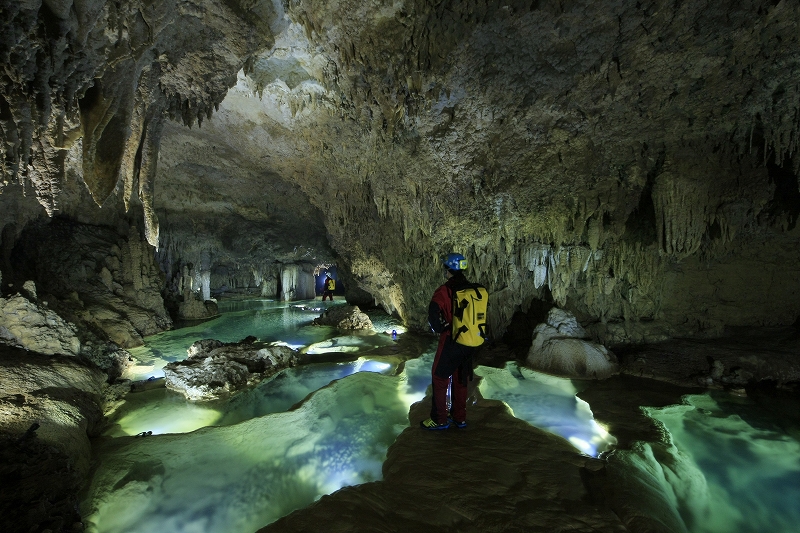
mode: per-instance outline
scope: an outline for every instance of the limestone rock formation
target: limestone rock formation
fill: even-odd
[[[70,3],[10,3],[3,19],[0,49],[10,77],[3,90],[3,129],[4,133],[3,186],[17,178],[33,187],[40,202],[51,215],[57,208],[64,153],[82,135],[84,180],[98,205],[102,204],[121,181],[127,207],[135,198],[143,205],[147,239],[155,247],[158,242],[158,226],[152,204],[153,182],[164,120],[167,115],[182,119],[187,125],[204,120],[222,99],[236,74],[253,51],[270,43],[275,15],[271,2],[217,2],[201,0],[187,4],[168,2],[156,5],[133,0],[112,6],[89,0],[76,8]],[[203,35],[202,39],[187,37]]]
[[[693,337],[693,342],[727,335],[731,329],[788,326],[800,317],[800,111],[799,3],[784,0],[700,1],[427,1],[123,0],[3,2],[0,24],[0,229],[0,297],[30,309],[14,295],[23,293],[47,320],[44,306],[78,328],[74,335],[111,370],[124,363],[123,348],[140,344],[143,337],[171,327],[163,296],[180,297],[188,287],[204,301],[213,294],[242,293],[292,300],[313,296],[313,269],[336,263],[353,294],[401,317],[409,328],[425,329],[427,302],[441,279],[440,255],[456,250],[468,257],[470,279],[485,284],[492,296],[488,319],[492,337],[500,340],[516,316],[553,304],[579,318],[593,338],[611,346]],[[538,346],[570,373],[594,378],[593,362],[613,368],[600,346],[586,343],[580,331],[564,336],[558,320],[536,333]],[[766,358],[737,354],[710,368],[701,358],[701,375],[715,386],[741,386],[755,380],[791,381],[796,371]],[[253,378],[250,366],[234,358],[211,373],[237,384]],[[626,371],[656,375],[654,357],[640,357]],[[438,515],[423,527],[449,527],[457,518]],[[4,338],[31,338],[36,332],[12,333]],[[596,524],[617,524],[606,514]]]
[[[85,330],[92,331],[124,348],[142,345],[142,337],[171,328],[172,322],[164,307],[161,291],[163,275],[156,263],[152,250],[142,238],[136,225],[128,227],[125,236],[120,236],[117,228],[76,223],[62,218],[55,218],[51,223],[32,227],[23,231],[14,249],[15,253],[9,262],[11,274],[16,277],[31,276],[37,280],[37,290],[40,298],[46,298],[50,306],[62,316]]]
[[[798,192],[792,161],[770,151],[793,136],[763,122],[793,101],[785,88],[774,94],[759,81],[769,79],[772,87],[787,87],[787,52],[798,42],[781,20],[793,20],[797,9],[787,4],[720,5],[699,14],[694,4],[640,6],[578,2],[561,9],[545,4],[467,2],[448,7],[405,1],[384,12],[353,4],[328,6],[302,1],[288,5],[289,24],[276,36],[276,47],[261,55],[239,80],[202,132],[172,127],[161,149],[167,165],[156,179],[184,184],[203,148],[215,151],[202,172],[205,180],[215,169],[238,183],[250,182],[264,159],[275,174],[268,180],[284,191],[284,179],[318,209],[342,267],[388,311],[398,313],[412,326],[423,327],[426,304],[439,279],[435,257],[457,248],[471,260],[470,276],[488,285],[494,297],[490,320],[494,336],[501,336],[516,311],[524,311],[533,299],[550,300],[586,318],[596,336],[610,342],[639,342],[681,335],[718,335],[725,324],[790,323],[797,317],[796,218]],[[683,27],[696,27],[710,37],[702,42],[679,40]],[[756,30],[781,39],[785,48],[764,47],[754,38]],[[741,291],[735,279],[747,275],[752,290]],[[761,49],[771,60],[755,60],[754,49]],[[653,44],[652,34],[677,47]],[[774,279],[791,291],[777,291]],[[173,193],[161,204],[177,203]],[[734,45],[730,33],[744,40]]]
[[[192,297],[180,303],[178,311],[178,318],[185,320],[194,320],[210,318],[216,316],[218,316],[219,312],[216,302],[209,300],[203,301],[197,300]]]
[[[51,310],[27,299],[23,296],[17,294],[7,299],[0,298],[0,343],[43,354],[59,354],[77,356],[80,352],[81,346],[77,334],[77,328],[72,324],[67,322]]]
[[[285,346],[268,346],[258,347],[253,345],[253,339],[246,339],[238,343],[227,344],[213,339],[196,341],[188,350],[188,356],[185,360],[171,363],[164,367],[167,388],[181,392],[188,400],[212,400],[225,396],[274,374],[285,368],[296,365],[298,361],[297,352]]]
[[[90,448],[89,436],[94,436],[103,416],[101,407],[102,393],[107,375],[82,363],[74,357],[42,355],[0,345],[0,464],[0,474],[3,480],[3,497],[0,506],[1,523],[11,531],[69,530],[81,518],[76,513],[78,493],[89,470]]]
[[[718,336],[728,326],[789,325],[800,315],[798,236],[797,76],[800,42],[792,26],[800,14],[796,3],[759,0],[702,5],[694,2],[489,2],[469,0],[455,4],[403,0],[376,10],[370,2],[167,2],[157,8],[132,0],[113,8],[98,4],[74,17],[66,6],[38,11],[25,4],[9,10],[0,47],[13,75],[3,83],[5,159],[0,224],[24,223],[57,210],[84,218],[73,181],[79,181],[106,210],[95,218],[117,218],[122,210],[144,219],[143,235],[157,249],[169,282],[179,284],[183,266],[194,263],[212,291],[235,289],[266,296],[296,298],[282,286],[288,265],[334,262],[382,308],[403,318],[410,327],[424,328],[427,299],[440,281],[435,258],[454,249],[468,256],[471,277],[485,284],[494,296],[489,318],[493,337],[501,337],[515,314],[542,300],[571,310],[605,343],[645,342],[678,336]],[[169,116],[199,127],[190,129],[164,120]]]
[[[369,329],[373,329],[373,324],[367,315],[361,311],[358,306],[344,305],[336,305],[327,309],[317,318],[313,322],[314,325],[322,325],[333,326],[342,329],[364,330]]]
[[[584,340],[589,336],[573,315],[561,309],[553,307],[548,314],[546,322],[538,325],[534,330],[532,343],[525,362],[527,366],[533,369],[570,378],[604,379],[619,372],[616,356],[602,345]]]

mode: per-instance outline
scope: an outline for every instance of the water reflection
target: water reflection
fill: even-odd
[[[332,303],[312,300],[299,302],[289,302],[261,299],[219,301],[220,316],[207,322],[175,330],[163,332],[145,339],[145,345],[129,350],[137,362],[136,366],[126,372],[124,376],[132,381],[163,376],[163,368],[167,363],[185,359],[189,347],[197,340],[211,338],[226,342],[237,342],[251,335],[264,342],[277,342],[298,350],[313,344],[327,341],[339,334],[335,328],[324,326],[311,326],[313,319],[319,316],[324,308],[329,307]],[[381,346],[392,342],[388,336],[372,331],[359,334],[370,338],[360,342],[359,348],[363,349],[369,345]],[[383,314],[385,325],[398,324],[396,320]]]
[[[112,425],[104,434],[108,436],[136,435],[145,431],[151,431],[155,434],[188,432],[207,426],[231,425],[252,418],[288,410],[310,394],[334,381],[359,372],[372,372],[390,375],[397,370],[398,361],[385,358],[379,359],[360,358],[355,361],[340,363],[322,363],[289,368],[265,380],[254,388],[245,390],[224,401],[198,403],[187,401],[182,394],[164,388],[128,395],[125,404],[116,412]]]
[[[341,487],[379,479],[387,447],[407,425],[410,404],[425,398],[436,339],[413,342],[396,320],[384,314],[370,315],[378,331],[340,335],[336,328],[310,326],[311,320],[320,314],[319,303],[299,304],[259,300],[221,303],[222,316],[212,321],[150,337],[146,346],[133,353],[142,363],[132,377],[147,378],[168,362],[185,358],[188,347],[197,339],[212,338],[232,343],[252,334],[263,341],[282,342],[306,353],[311,361],[323,361],[284,370],[255,387],[218,402],[194,403],[166,389],[130,394],[107,435],[118,438],[101,440],[95,450],[99,463],[83,506],[90,530],[103,533],[153,531],[178,532],[252,531]],[[587,426],[591,424],[591,412],[581,404],[567,380],[548,381],[517,367],[501,370],[479,367],[475,373],[483,376],[482,395],[506,400],[519,416],[569,438],[577,436],[597,447]],[[385,332],[395,330],[400,337],[397,341]],[[149,430],[153,436],[131,437]],[[350,361],[339,360],[349,352]]]

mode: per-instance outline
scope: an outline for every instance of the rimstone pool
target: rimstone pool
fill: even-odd
[[[220,302],[221,316],[215,320],[153,336],[132,353],[137,362],[127,377],[136,380],[160,377],[164,364],[185,358],[187,348],[196,340],[212,338],[231,343],[250,335],[267,342],[280,342],[308,355],[308,363],[282,371],[254,387],[214,402],[193,402],[163,387],[129,395],[112,417],[105,434],[94,442],[94,474],[81,506],[90,531],[101,533],[134,532],[252,532],[343,487],[379,480],[387,449],[408,424],[409,407],[425,397],[435,345],[433,338],[406,333],[399,322],[380,312],[369,312],[376,331],[356,333],[310,325],[322,306],[319,301],[293,302],[252,300]],[[796,532],[800,517],[800,448],[797,429],[782,427],[752,401],[719,393],[689,395],[681,404],[657,408],[640,406],[663,432],[658,442],[638,442],[618,450],[616,437],[594,418],[591,405],[577,396],[591,385],[537,373],[509,362],[502,368],[479,366],[474,371],[480,382],[470,401],[493,399],[505,402],[516,417],[569,441],[576,453],[610,460],[623,467],[627,480],[652,496],[672,530],[700,533],[765,531]]]

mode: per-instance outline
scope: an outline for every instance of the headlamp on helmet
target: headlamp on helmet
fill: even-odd
[[[445,268],[449,270],[458,271],[466,270],[468,264],[466,258],[462,254],[456,253],[450,253],[441,260]]]

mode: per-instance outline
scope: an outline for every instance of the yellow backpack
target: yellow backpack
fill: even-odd
[[[478,284],[470,284],[453,291],[453,307],[452,336],[454,341],[460,344],[474,347],[482,345],[486,337],[486,318],[488,299],[488,293],[485,287]]]
[[[335,280],[331,278],[327,282],[327,290],[333,291],[334,289],[335,291]]]

